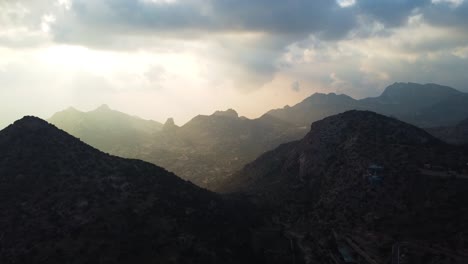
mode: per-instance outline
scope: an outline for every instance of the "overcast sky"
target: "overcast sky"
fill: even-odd
[[[394,82],[440,83],[468,92],[468,1],[459,0],[198,0],[0,0],[0,128],[21,117],[30,114],[47,118],[55,112],[71,106],[83,110],[90,110],[104,103],[115,109],[149,119],[161,121],[173,116],[177,124],[182,124],[197,114],[209,114],[217,110],[234,108],[242,115],[255,118],[270,109],[294,104],[315,92],[345,93],[356,98],[379,95],[384,88]]]

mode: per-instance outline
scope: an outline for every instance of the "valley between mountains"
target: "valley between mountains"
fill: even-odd
[[[451,143],[463,144],[468,142],[468,135],[465,128],[468,118],[468,94],[461,92],[449,87],[435,84],[396,83],[387,87],[380,97],[356,100],[346,95],[328,94],[314,94],[295,105],[269,111],[257,119],[249,119],[238,115],[235,110],[218,111],[210,115],[198,115],[180,127],[174,124],[174,120],[170,118],[163,124],[128,115],[111,109],[106,104],[91,112],[82,112],[72,108],[54,114],[48,121],[53,124],[90,145],[105,152],[122,157],[140,159],[163,167],[199,186],[216,191],[222,188],[223,182],[244,166],[265,152],[273,149],[281,144],[300,139],[308,133],[310,124],[326,117],[351,110],[367,110],[393,117],[427,130],[435,136]]]

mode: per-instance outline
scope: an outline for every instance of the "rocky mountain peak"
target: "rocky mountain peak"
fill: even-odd
[[[175,123],[174,119],[172,118],[168,118],[164,124],[162,129],[165,131],[175,129],[173,128],[178,128],[178,127]]]
[[[212,115],[215,116],[222,116],[234,118],[238,118],[239,116],[237,112],[233,109],[229,109],[225,111],[217,111]]]
[[[460,93],[460,92],[450,87],[431,83],[427,84],[422,84],[407,82],[409,83],[396,82],[385,89],[381,96],[382,99],[390,98],[395,99],[404,99],[404,97],[418,97],[421,99],[428,97],[445,96],[455,95]]]
[[[332,92],[327,94],[323,93],[315,93],[311,96],[305,99],[302,103],[302,104],[306,103],[307,104],[333,104],[348,103],[352,101],[354,101],[354,99],[346,95],[342,94],[337,94]]]
[[[106,104],[102,104],[102,105],[98,107],[95,111],[109,111],[112,109]]]
[[[164,124],[164,126],[175,126],[175,122],[173,118],[168,118]]]

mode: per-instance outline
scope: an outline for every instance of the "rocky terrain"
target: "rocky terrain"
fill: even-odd
[[[270,210],[271,221],[284,234],[296,243],[301,252],[298,256],[306,262],[315,263],[342,263],[345,250],[349,251],[350,258],[364,258],[369,263],[389,263],[392,258],[392,248],[404,245],[408,263],[465,263],[468,259],[468,230],[465,224],[468,220],[468,211],[465,205],[468,201],[468,150],[446,144],[420,129],[392,118],[365,111],[349,111],[313,123],[310,132],[301,140],[285,144],[261,156],[255,161],[247,165],[226,184],[224,191],[242,193],[259,204]]]
[[[142,161],[125,159],[111,156],[89,146],[42,120],[34,117],[24,117],[0,132],[0,232],[0,263],[201,263],[254,263],[255,259],[250,246],[251,236],[250,231],[256,220],[252,218],[255,214],[247,204],[225,198],[200,188],[159,167]]]

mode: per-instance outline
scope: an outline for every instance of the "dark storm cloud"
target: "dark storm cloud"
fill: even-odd
[[[259,32],[285,38],[289,43],[299,41],[312,34],[323,39],[338,39],[348,37],[349,32],[363,26],[359,21],[365,20],[367,25],[376,20],[387,29],[402,26],[407,23],[408,17],[417,13],[422,14],[428,23],[465,29],[468,22],[468,2],[462,2],[457,6],[443,1],[436,4],[429,0],[356,0],[354,5],[343,8],[335,1],[331,0],[199,0],[178,0],[174,1],[152,0],[73,0],[70,10],[59,9],[56,0],[27,1],[23,0],[4,0],[0,5],[0,20],[3,25],[18,25],[22,23],[28,27],[37,29],[43,15],[51,13],[56,17],[56,22],[51,25],[52,33],[55,41],[96,46],[106,49],[123,48],[137,48],[146,42],[139,37],[170,38],[180,39],[209,37],[210,34],[233,32]],[[28,11],[22,13],[18,6],[24,7]],[[117,37],[122,45],[115,44]],[[151,41],[148,45],[154,45]]]
[[[436,5],[430,5],[426,7],[423,11],[425,18],[433,24],[436,25],[450,27],[456,27],[463,30],[468,30],[468,1],[464,1],[458,6],[454,6],[447,3],[440,3]]]
[[[355,24],[355,20],[352,9],[340,8],[336,2],[328,0],[309,1],[301,0],[282,1],[260,0],[255,1],[245,0],[225,0],[209,1],[195,0],[177,1],[173,3],[156,3],[148,1],[120,0],[105,0],[101,1],[75,0],[72,6],[71,13],[63,17],[61,23],[57,23],[56,31],[57,37],[67,37],[66,31],[73,32],[76,26],[83,27],[91,31],[101,29],[103,34],[110,35],[114,33],[125,34],[135,34],[152,32],[173,35],[181,38],[220,32],[261,32],[284,35],[307,35],[311,33],[319,33],[326,37],[333,38],[343,37]],[[183,31],[187,35],[180,35]]]
[[[255,1],[241,0],[221,0],[212,2],[213,8],[218,16],[217,19],[223,22],[224,26],[227,28],[231,27],[235,29],[258,31],[279,34],[300,34],[321,33],[326,36],[331,37],[341,37],[354,26],[355,21],[352,9],[341,8],[336,2],[328,0],[307,1],[301,0],[282,1],[260,0]]]
[[[343,9],[337,2],[329,0],[318,0],[314,1],[306,0],[213,0],[209,1],[197,0],[181,0],[170,3],[154,1],[116,0],[75,0],[69,13],[65,14],[56,24],[55,33],[58,40],[69,41],[82,37],[86,38],[86,34],[77,34],[89,31],[95,37],[108,37],[114,34],[133,35],[150,33],[168,35],[178,38],[199,37],[210,33],[231,32],[263,32],[269,34],[275,34],[294,39],[309,35],[314,34],[326,39],[338,39],[346,36],[348,32],[358,26],[358,17],[368,17],[383,24],[387,28],[403,26],[407,21],[408,17],[416,13],[422,13],[429,22],[439,24],[451,26],[456,25],[466,25],[468,14],[468,3],[463,3],[455,8],[451,5],[444,3],[435,4],[428,0],[356,0],[355,5]]]
[[[359,14],[366,16],[370,16],[374,19],[382,23],[387,27],[395,27],[400,26],[406,23],[409,16],[418,8],[422,8],[427,6],[431,4],[431,0],[357,0],[356,3],[355,8],[359,10]]]

